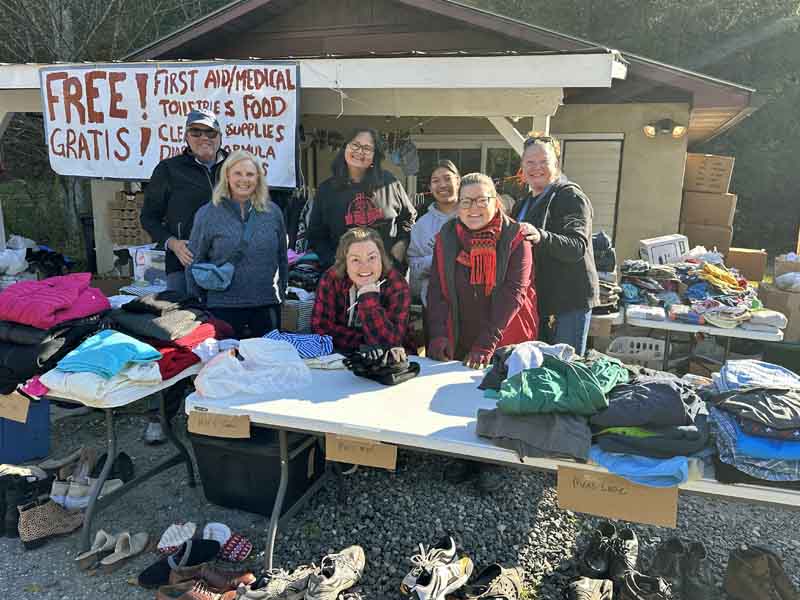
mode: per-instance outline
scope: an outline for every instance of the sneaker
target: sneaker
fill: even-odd
[[[681,565],[686,549],[682,541],[678,537],[673,537],[658,545],[653,558],[650,564],[649,572],[665,579],[673,586],[678,586],[682,578],[681,573]]]
[[[630,528],[626,528],[619,531],[616,538],[612,543],[609,576],[610,579],[615,580],[621,579],[627,572],[636,570],[639,546],[636,534]]]
[[[588,546],[584,551],[580,563],[580,571],[583,576],[593,579],[606,579],[610,567],[612,543],[616,536],[616,530],[614,525],[609,522],[603,522],[598,527],[593,534]]]
[[[464,600],[490,599],[495,600],[519,600],[523,592],[523,573],[519,567],[505,568],[498,564],[492,564],[482,570],[475,580],[458,591],[454,596]]]
[[[149,445],[156,445],[164,443],[167,439],[159,421],[150,421],[144,433],[144,442]]]
[[[431,566],[449,564],[456,558],[456,546],[452,537],[448,536],[444,536],[433,546],[426,550],[423,544],[419,545],[420,553],[412,556],[410,560],[414,566],[404,578],[400,586],[400,593],[402,597],[409,597],[411,593],[411,589],[415,586],[419,577],[426,565]]]
[[[705,547],[701,542],[690,542],[687,547],[686,552],[681,558],[680,570],[682,575],[681,584],[681,600],[705,600],[713,596],[715,585],[706,559],[707,555]]]
[[[338,553],[325,556],[322,560],[320,568],[309,576],[307,588],[305,595],[305,600],[335,600],[338,594],[356,584],[363,574],[366,560],[364,550],[359,546],[355,545],[347,548]]]
[[[66,481],[54,480],[51,487],[50,497],[53,501],[62,506],[65,506],[70,486],[70,482]]]
[[[238,585],[236,600],[302,600],[308,585],[309,577],[318,571],[318,567],[305,565],[297,568],[290,573],[282,569],[276,569],[264,574],[250,585]]]
[[[609,580],[593,579],[582,577],[568,584],[566,596],[568,600],[612,600],[613,596],[613,583]]]
[[[785,572],[780,558],[768,549],[759,547],[732,550],[729,557],[723,588],[730,598],[737,600],[796,600],[800,595],[794,589],[790,579]]]
[[[473,572],[474,566],[470,558],[464,556],[449,564],[430,566],[426,566],[422,571],[411,591],[411,599],[416,600],[444,600],[446,596],[464,586]]]
[[[672,596],[670,585],[660,577],[653,577],[645,575],[635,571],[627,572],[619,583],[617,596],[617,600],[671,600]]]

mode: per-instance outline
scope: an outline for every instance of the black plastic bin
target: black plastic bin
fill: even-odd
[[[221,506],[238,509],[267,516],[271,515],[280,480],[280,450],[277,430],[259,427],[251,427],[251,438],[243,440],[218,438],[194,434],[190,435],[205,495],[208,501]],[[290,460],[288,484],[281,515],[289,510],[292,506],[324,472],[325,466],[324,452],[315,437],[291,432],[287,434]]]

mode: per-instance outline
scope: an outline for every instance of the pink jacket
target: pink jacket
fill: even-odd
[[[10,286],[0,293],[0,319],[28,325],[42,329],[48,329],[66,321],[94,315],[110,308],[110,302],[99,289],[89,287],[91,273],[77,273],[36,281],[21,281]]]

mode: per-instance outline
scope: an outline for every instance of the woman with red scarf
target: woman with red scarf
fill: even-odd
[[[428,321],[431,330],[427,356],[436,360],[459,360],[472,369],[488,366],[496,347],[538,339],[538,317],[536,292],[533,286],[533,265],[532,250],[519,225],[503,212],[494,184],[488,176],[474,172],[462,178],[459,192],[458,217],[443,226],[436,240],[428,298]]]

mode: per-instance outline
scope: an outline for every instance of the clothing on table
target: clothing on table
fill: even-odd
[[[656,458],[670,458],[676,456],[687,456],[698,453],[706,447],[709,438],[708,431],[708,419],[706,414],[700,414],[696,417],[693,425],[669,427],[649,427],[645,430],[646,435],[628,435],[624,433],[610,433],[596,434],[595,439],[600,448],[608,452],[638,455]]]
[[[775,440],[749,435],[743,432],[734,419],[733,424],[736,434],[736,452],[753,458],[769,460],[771,459],[782,460],[800,460],[800,442],[789,440]]]
[[[191,351],[198,356],[203,363],[207,363],[216,356],[221,353],[230,350],[237,350],[240,342],[238,339],[230,339],[225,338],[221,339],[207,339],[196,346]]]
[[[200,355],[195,353],[194,349],[208,339],[224,339],[233,335],[233,328],[226,322],[212,318],[206,323],[199,325],[188,335],[169,342],[151,339],[145,341],[161,352],[162,358],[157,361],[161,375],[164,380],[171,378],[193,365],[201,361]]]
[[[305,359],[304,361],[307,366],[312,369],[325,370],[342,370],[347,369],[346,365],[344,364],[345,356],[338,353],[334,353],[328,355]]]
[[[592,236],[592,244],[596,267],[598,271],[613,271],[616,267],[616,253],[613,245],[611,239],[605,231],[600,231]]]
[[[635,319],[639,319],[657,321],[662,321],[666,320],[666,314],[664,308],[658,306],[636,305],[630,305],[626,307],[626,318]]]
[[[444,223],[456,217],[458,211],[454,210],[450,213],[442,213],[434,203],[427,212],[415,222],[411,230],[410,243],[407,254],[409,263],[409,282],[413,298],[420,298],[423,305],[427,306],[427,292],[431,275],[431,270],[436,238]]]
[[[619,384],[606,395],[609,405],[607,409],[592,416],[590,420],[594,427],[638,426],[647,427],[690,425],[704,404],[690,386],[676,380],[650,383]]]
[[[531,224],[541,231],[541,240],[535,247],[535,280],[538,293],[539,312],[542,316],[581,310],[588,310],[598,303],[598,280],[591,238],[593,214],[591,203],[579,186],[562,175],[545,195],[545,199],[526,210],[524,217],[519,216],[527,205],[526,201],[520,202],[510,216]]]
[[[508,377],[516,374],[525,368],[537,368],[543,362],[543,355],[547,354],[568,362],[574,358],[575,352],[571,346],[565,344],[551,345],[541,341],[529,341],[514,345],[503,346],[496,349],[491,362],[491,367],[478,387],[483,390],[488,389],[499,390],[502,383]],[[520,370],[510,374],[508,361],[518,348],[521,349],[519,361]],[[524,356],[529,353],[534,356],[533,348],[542,356],[541,360],[537,365],[532,362],[528,363]]]
[[[743,359],[741,360],[728,360],[722,367],[719,373],[713,375],[714,384],[720,392],[732,391],[737,389],[754,387],[791,388],[800,389],[800,376],[781,366],[751,359]]]
[[[0,343],[4,343],[24,345],[38,345],[46,343],[64,335],[67,330],[77,328],[85,333],[89,333],[99,328],[101,321],[99,314],[61,323],[47,330],[8,321],[0,321]]]
[[[28,280],[15,283],[0,292],[0,320],[9,321],[32,326],[41,329],[49,329],[59,324],[97,314],[110,309],[110,304],[105,295],[98,289],[90,287],[91,273],[76,273],[37,281]]]
[[[739,483],[769,487],[788,489],[800,490],[800,481],[793,481],[789,480],[785,481],[777,480],[774,481],[763,479],[749,475],[733,466],[724,462],[715,453],[712,457],[715,479],[720,482],[728,484],[735,483]]]
[[[607,469],[609,472],[624,478],[634,483],[651,487],[674,487],[689,481],[689,458],[682,456],[662,459],[626,454],[611,453],[605,451],[597,445],[592,445],[589,456],[590,460]]]
[[[281,310],[278,304],[269,305],[243,308],[231,307],[220,307],[211,309],[214,316],[229,324],[233,330],[232,335],[240,340],[249,337],[261,337],[271,330],[281,328]]]
[[[187,146],[182,154],[161,161],[155,168],[144,190],[144,203],[140,216],[141,225],[155,243],[165,248],[169,238],[189,240],[197,210],[211,199],[213,188],[218,179],[221,166],[228,153],[224,150],[220,149],[211,165],[200,163]],[[184,269],[174,252],[166,249],[165,265],[169,284],[170,280],[169,275],[176,272],[183,274]]]
[[[139,297],[134,295],[120,294],[109,296],[108,298],[110,305],[112,309],[116,309],[120,308],[129,302],[135,300]]]
[[[277,206],[269,200],[264,211],[255,210],[248,201],[244,206],[245,217],[242,217],[242,206],[225,197],[218,205],[210,203],[200,208],[196,214],[189,245],[196,263],[208,262],[220,265],[229,260],[240,249],[245,230],[249,225],[251,233],[250,240],[244,246],[235,265],[233,279],[225,291],[200,290],[191,274],[191,269],[187,270],[187,285],[192,295],[205,297],[205,303],[208,308],[245,308],[279,304],[283,301],[288,280],[287,237],[282,214]]]
[[[800,429],[800,390],[796,389],[745,388],[741,390],[708,396],[708,402],[721,409],[739,418],[746,419],[770,427],[781,430],[789,430]]]
[[[416,217],[416,212],[410,202],[403,186],[390,172],[384,171],[377,186],[373,189],[367,182],[342,182],[333,176],[320,184],[311,214],[307,233],[308,245],[319,255],[322,266],[326,268],[333,264],[340,237],[349,229],[355,227],[369,227],[376,230],[383,240],[386,252],[390,253],[397,241],[409,242],[411,229]]]
[[[550,413],[554,412],[584,415],[591,415],[607,407],[608,402],[604,394],[618,383],[628,382],[628,373],[624,368],[610,361],[598,361],[589,367],[576,361],[570,363],[545,355],[542,367],[525,371],[504,381],[498,393],[497,407],[501,412],[512,415]]]
[[[778,328],[770,325],[763,325],[755,323],[751,321],[744,321],[737,326],[744,331],[751,331],[761,333],[771,334],[776,336],[782,331]]]
[[[110,312],[110,319],[117,328],[138,337],[152,338],[166,341],[170,341],[187,335],[209,318],[205,311],[196,309],[174,310],[159,316],[147,313],[137,313],[118,309]]]
[[[169,312],[181,309],[191,309],[202,308],[202,305],[193,297],[172,291],[166,291],[161,293],[138,297],[123,305],[122,309],[128,312],[150,314],[159,316]]]
[[[566,344],[572,346],[581,357],[586,351],[592,314],[591,309],[587,310],[580,309],[574,311],[564,312],[552,315],[552,320],[546,316],[543,320],[544,338],[552,344]]]
[[[404,277],[396,269],[390,269],[377,293],[372,292],[361,295],[354,304],[351,300],[351,291],[354,287],[348,276],[339,277],[331,267],[320,280],[311,319],[311,329],[315,334],[331,336],[335,348],[344,353],[356,350],[362,345],[373,345],[389,347],[404,347],[407,333],[410,311],[410,290]]]
[[[302,358],[313,358],[325,356],[333,353],[333,342],[331,337],[327,335],[289,333],[280,332],[279,330],[271,330],[263,337],[276,340],[282,340],[290,343],[295,347]]]
[[[737,449],[737,434],[734,417],[724,411],[712,407],[709,412],[709,421],[714,432],[719,459],[723,462],[750,476],[769,481],[800,481],[800,460],[758,459],[740,454]]]
[[[533,264],[530,244],[524,239],[519,225],[498,210],[494,220],[482,230],[471,232],[456,219],[444,224],[437,239],[428,294],[427,318],[430,340],[441,338],[448,340],[448,353],[453,359],[462,360],[471,352],[490,357],[497,347],[533,340],[538,337],[539,324],[535,289],[531,284],[533,280]]]
[[[101,401],[108,395],[133,386],[143,386],[148,387],[161,383],[162,377],[158,364],[154,362],[147,363],[131,363],[110,377],[91,371],[65,371],[58,368],[49,371],[41,376],[41,383],[48,387],[54,396],[62,395],[95,402]]]
[[[800,442],[800,429],[777,429],[737,415],[736,420],[741,430],[745,433],[753,436],[776,440],[795,441]]]
[[[58,362],[57,367],[60,371],[94,373],[108,379],[116,375],[130,362],[153,362],[161,358],[161,354],[151,346],[127,335],[113,330],[103,330],[87,339]]]
[[[749,324],[753,325],[768,326],[780,329],[786,328],[788,324],[788,320],[786,316],[776,311],[768,309],[762,309],[751,312]]]
[[[569,414],[506,415],[497,409],[478,409],[476,431],[478,436],[491,439],[495,445],[516,451],[521,461],[528,457],[539,457],[546,456],[569,457],[584,460],[588,459],[591,442],[591,432],[585,417]]]

